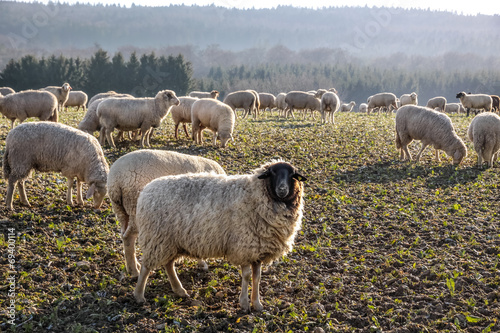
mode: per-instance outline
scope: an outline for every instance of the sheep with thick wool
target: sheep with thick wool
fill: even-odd
[[[396,123],[396,147],[401,153],[400,157],[404,160],[407,159],[411,160],[412,156],[408,150],[408,145],[414,140],[421,140],[421,148],[416,158],[418,162],[424,150],[428,145],[432,145],[436,150],[435,155],[437,161],[440,161],[438,150],[444,150],[447,154],[453,158],[453,163],[458,165],[466,157],[467,153],[466,147],[464,143],[456,133],[453,127],[451,120],[446,114],[438,112],[430,108],[411,105],[407,105],[398,109],[395,119]]]
[[[62,111],[63,108],[65,104],[68,99],[71,88],[72,89],[69,83],[64,83],[61,87],[55,86],[48,86],[44,88],[40,89],[51,93],[55,96],[58,102],[58,111]]]
[[[67,111],[68,107],[77,107],[78,112],[81,106],[85,112],[86,108],[88,97],[86,93],[82,91],[70,91],[68,97],[68,98],[64,105]]]
[[[482,167],[483,161],[486,161],[488,167],[492,167],[495,160],[497,159],[500,148],[500,117],[494,113],[490,112],[486,112],[475,116],[468,128],[468,136],[470,141],[474,143],[474,148],[478,156],[478,167]]]
[[[103,98],[113,97],[113,95],[117,95],[118,93],[114,91],[109,91],[105,92],[99,93],[95,95],[88,101],[88,105],[92,104],[95,100]],[[132,97],[134,96],[129,96]]]
[[[370,113],[376,108],[380,109],[383,108],[387,108],[388,113],[389,112],[391,107],[398,109],[397,101],[397,97],[392,93],[384,92],[385,93],[380,93],[370,96],[367,100],[367,105],[368,105],[367,109],[368,113]]]
[[[121,226],[121,232],[127,271],[134,277],[138,276],[140,267],[135,254],[135,244],[138,233],[135,221],[137,200],[140,192],[148,183],[155,179],[163,176],[190,173],[211,172],[215,174],[225,174],[223,168],[215,161],[201,157],[188,155],[170,151],[144,149],[129,153],[121,157],[113,163],[109,171],[107,183],[109,197],[112,203],[112,207]],[[206,268],[206,264],[200,260],[200,267]]]
[[[109,168],[100,145],[95,137],[72,127],[60,123],[44,122],[33,122],[22,124],[11,130],[7,136],[5,152],[3,158],[3,174],[8,183],[6,198],[7,209],[13,210],[12,201],[16,183],[19,190],[21,203],[30,207],[24,188],[24,183],[33,170],[44,172],[60,172],[63,176],[67,177],[68,185],[66,198],[68,205],[72,205],[72,189],[75,177],[77,181],[77,201],[80,205],[84,204],[82,193],[82,182],[89,184],[87,199],[93,196],[95,209],[100,207],[106,193],[106,184]]]
[[[272,115],[272,109],[276,107],[276,98],[273,94],[269,93],[263,93],[263,92],[258,94],[259,96],[260,105],[259,109],[265,111],[268,107]]]
[[[231,92],[224,98],[223,103],[227,104],[233,111],[236,116],[236,109],[240,108],[244,109],[243,119],[244,118],[253,111],[255,114],[255,110],[260,103],[257,102],[258,95],[254,94],[254,92],[247,90],[241,90],[239,91]]]
[[[170,111],[172,119],[174,123],[174,135],[176,140],[178,140],[178,129],[180,124],[182,123],[183,127],[186,137],[190,137],[187,130],[186,124],[192,122],[191,115],[191,111],[192,105],[200,98],[192,97],[179,97],[179,105],[173,106]]]
[[[15,90],[9,87],[0,87],[0,95],[1,95],[5,96],[10,94],[15,93]]]
[[[58,121],[58,102],[56,97],[51,93],[47,91],[27,90],[4,96],[0,95],[0,113],[4,115],[7,119],[11,120],[11,128],[14,128],[14,126],[16,119],[21,123],[26,119],[32,117],[36,117],[41,120]]]
[[[336,93],[332,92],[333,91],[329,91],[322,94],[321,99],[320,109],[321,117],[321,123],[329,123],[334,124],[334,113],[339,109],[340,101]]]
[[[200,98],[198,99],[204,98],[208,98],[217,99],[220,93],[216,90],[212,90],[211,92],[209,92],[193,91],[189,93],[189,97]]]
[[[189,296],[176,275],[174,263],[183,256],[197,259],[216,258],[224,258],[233,264],[241,266],[242,288],[239,299],[241,308],[246,311],[250,310],[250,303],[248,297],[248,288],[250,277],[252,277],[252,288],[251,301],[254,309],[258,311],[263,309],[260,299],[259,287],[262,264],[267,264],[279,258],[291,250],[296,233],[300,229],[303,211],[303,185],[304,177],[300,175],[295,167],[288,163],[280,161],[275,161],[262,166],[249,175],[239,175],[229,176],[204,173],[162,177],[150,182],[142,191],[137,202],[136,223],[139,233],[138,240],[143,253],[141,271],[134,294],[138,302],[145,302],[144,291],[150,271],[160,267],[165,267],[173,290],[180,298]]]
[[[97,108],[102,101],[111,96],[114,98],[135,98],[131,95],[127,94],[116,94],[116,93],[106,97],[96,99],[89,104],[87,111],[84,117],[78,125],[78,129],[86,132],[92,134],[97,131],[100,131],[101,127],[99,122],[99,118],[97,115]]]
[[[493,104],[493,100],[491,95],[481,94],[468,94],[464,92],[459,92],[456,96],[460,101],[467,113],[467,116],[469,116],[471,108],[477,110],[483,109],[488,112],[492,111]]]
[[[401,95],[400,99],[400,106],[402,106],[410,104],[414,105],[418,105],[418,96],[416,92],[412,92],[411,94],[405,94]]]
[[[201,99],[194,102],[191,109],[192,129],[192,139],[198,144],[203,144],[203,129],[210,129],[213,133],[213,145],[216,146],[216,139],[220,138],[221,147],[224,148],[229,140],[234,140],[232,134],[234,129],[235,117],[233,110],[226,104],[217,100],[211,99]]]
[[[354,101],[350,101],[352,102],[342,104],[340,107],[340,111],[343,112],[351,112],[356,104]]]
[[[311,112],[316,111],[321,111],[321,100],[314,94],[302,91],[292,91],[286,94],[285,99],[286,107],[284,111],[285,117],[287,117],[289,112],[291,114],[293,119],[295,119],[293,112],[294,109],[301,110],[311,110]]]
[[[455,113],[460,114],[460,113],[465,111],[462,104],[460,103],[447,103],[445,106],[445,113]]]
[[[446,98],[442,96],[438,96],[428,100],[426,107],[434,110],[435,109],[436,109],[442,112],[445,112],[445,109],[447,102]]]

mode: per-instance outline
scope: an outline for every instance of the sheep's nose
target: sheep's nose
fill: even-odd
[[[279,185],[276,192],[279,197],[282,198],[286,197],[288,194],[288,186],[286,184],[282,184],[280,185]]]

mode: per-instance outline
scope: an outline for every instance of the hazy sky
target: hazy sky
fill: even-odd
[[[401,0],[376,0],[372,1],[362,0],[339,0],[335,1],[329,0],[256,0],[252,1],[244,0],[173,0],[169,1],[159,0],[79,0],[80,3],[89,3],[120,4],[129,7],[133,2],[137,5],[150,6],[165,6],[170,4],[201,5],[208,5],[213,4],[218,6],[242,8],[268,8],[275,7],[279,5],[291,5],[301,7],[306,7],[317,8],[335,6],[363,6],[367,5],[370,7],[375,6],[379,7],[384,6],[388,7],[417,8],[448,11],[460,14],[469,14],[474,15],[479,13],[489,15],[500,14],[500,1],[496,0]],[[59,0],[60,2],[71,3],[79,2],[77,0]],[[45,4],[48,0],[42,0]]]

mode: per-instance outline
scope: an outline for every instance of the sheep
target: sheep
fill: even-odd
[[[96,111],[99,104],[107,98],[110,96],[102,98],[96,99],[89,104],[87,111],[84,117],[80,123],[77,128],[90,134],[100,130],[101,128],[99,121],[99,117],[97,115]],[[113,98],[135,98],[131,95],[127,94],[116,94],[112,94]]]
[[[141,148],[145,145],[150,146],[149,136],[152,129],[160,126],[161,122],[168,113],[173,105],[178,105],[179,101],[173,90],[162,90],[153,98],[115,98],[111,97],[101,102],[97,108],[97,114],[101,127],[101,143],[104,144],[104,137],[113,148],[116,148],[112,138],[111,134],[115,128],[124,131],[131,131],[140,129],[142,133],[141,138]]]
[[[211,92],[207,92],[193,91],[189,93],[189,97],[204,98],[208,98],[217,99],[220,93],[216,90],[212,90]]]
[[[474,148],[478,156],[478,167],[482,167],[483,161],[487,162],[488,167],[492,167],[495,160],[497,159],[500,148],[500,117],[492,112],[485,112],[474,117],[474,118],[468,128],[468,138],[474,144]]]
[[[471,109],[484,109],[485,111],[492,112],[493,102],[491,95],[481,94],[467,94],[464,92],[459,92],[456,96],[460,101],[467,112],[468,117]]]
[[[496,111],[500,110],[500,97],[496,95],[491,95],[492,101],[492,111]]]
[[[276,96],[276,107],[278,110],[278,117],[280,117],[283,113],[286,107],[285,99],[286,95],[286,93],[282,92]]]
[[[174,123],[174,135],[176,140],[178,140],[178,128],[180,123],[182,123],[185,133],[188,138],[190,137],[186,127],[186,123],[191,123],[191,108],[194,102],[200,99],[193,97],[179,97],[179,101],[180,101],[179,105],[172,107],[170,112]]]
[[[123,242],[127,272],[133,277],[138,277],[140,267],[135,254],[135,242],[137,238],[137,229],[135,221],[137,199],[141,190],[150,182],[158,177],[188,173],[211,172],[215,174],[226,174],[223,169],[216,161],[201,157],[188,155],[170,151],[144,149],[126,154],[114,162],[109,171],[107,183],[108,195],[111,201],[113,210],[121,226],[121,235]],[[206,263],[200,260],[199,266],[204,269],[208,269]]]
[[[15,186],[19,188],[20,200],[23,205],[30,206],[25,190],[24,183],[33,170],[44,172],[54,171],[59,172],[68,179],[66,200],[68,205],[73,205],[72,190],[75,176],[77,180],[77,203],[83,206],[82,189],[82,182],[88,183],[89,187],[86,198],[94,197],[94,208],[100,208],[106,193],[106,184],[109,168],[100,145],[95,137],[69,126],[60,123],[42,122],[23,123],[12,130],[7,134],[5,152],[3,156],[3,176],[8,182],[6,201],[7,209],[13,210],[12,200]]]
[[[403,106],[408,104],[417,105],[418,105],[418,97],[417,93],[413,92],[410,94],[403,94],[400,98],[400,106]]]
[[[345,103],[340,106],[340,111],[343,112],[351,112],[354,107],[357,104],[353,101],[351,101],[351,102],[347,104]]]
[[[259,94],[260,107],[258,107],[264,111],[265,111],[268,107],[272,115],[272,109],[276,107],[276,98],[273,94],[267,93],[259,93],[258,96]]]
[[[107,91],[109,92],[99,93],[95,95],[88,101],[88,105],[92,104],[95,100],[103,98],[114,97],[113,95],[117,95],[118,93],[114,91]]]
[[[257,119],[259,114],[259,111],[261,107],[260,104],[260,98],[258,93],[254,90],[249,89],[246,91],[249,91],[254,95],[255,99],[255,107],[251,110],[253,110],[254,119]],[[247,111],[243,117],[244,118],[250,113],[248,112]]]
[[[323,94],[321,98],[320,108],[321,118],[321,123],[328,123],[329,120],[332,125],[334,122],[334,114],[339,108],[340,102],[338,96],[334,92],[328,91]],[[328,111],[329,115],[326,115]]]
[[[424,150],[428,145],[432,145],[436,150],[435,155],[437,161],[440,161],[438,150],[444,150],[447,154],[453,158],[453,163],[457,165],[467,156],[467,150],[465,144],[456,133],[454,129],[450,118],[445,114],[426,107],[422,107],[413,105],[407,105],[402,107],[397,111],[395,119],[396,123],[396,148],[402,152],[400,156],[402,160],[408,159],[412,161],[412,157],[408,150],[408,145],[414,140],[421,140],[421,148],[416,158],[418,162]]]
[[[86,106],[88,98],[87,94],[85,92],[81,91],[70,91],[68,97],[68,98],[65,104],[67,111],[68,107],[78,107],[76,111],[80,111],[79,110],[81,106],[85,112],[86,110]]]
[[[41,120],[58,121],[58,102],[55,96],[51,93],[46,91],[32,90],[28,90],[10,94],[6,96],[0,96],[0,111],[6,118],[11,120],[11,129],[14,128],[14,123],[17,118],[21,124],[26,119],[30,117],[36,117]]]
[[[161,266],[165,267],[173,290],[180,298],[189,296],[176,275],[174,264],[177,259],[187,257],[199,259],[212,258],[224,258],[233,264],[241,266],[242,288],[239,299],[240,306],[245,311],[249,311],[248,286],[252,277],[252,288],[251,301],[254,309],[260,312],[263,308],[260,300],[259,289],[262,264],[266,265],[279,258],[291,250],[295,236],[301,226],[303,210],[303,181],[307,181],[291,164],[281,161],[274,161],[262,166],[249,175],[237,175],[231,176],[203,173],[161,177],[149,183],[140,194],[137,205],[136,220],[139,235],[138,240],[143,253],[142,265],[134,295],[139,304],[145,302],[144,291],[150,271]]]
[[[367,100],[367,112],[370,113],[376,108],[386,108],[389,112],[392,105],[396,110],[398,109],[397,104],[397,98],[393,93],[383,92],[385,93],[380,93],[370,96]]]
[[[367,112],[368,104],[366,103],[361,103],[359,106],[359,112],[361,113],[365,113]]]
[[[293,119],[295,119],[293,112],[294,109],[303,110],[308,110],[306,109],[321,111],[321,103],[320,99],[316,98],[314,94],[309,93],[301,91],[292,91],[286,94],[285,99],[286,107],[284,111],[285,117],[288,117],[288,112],[291,113]]]
[[[245,111],[242,118],[244,118],[253,110],[257,107],[257,99],[254,93],[248,90],[241,90],[239,91],[231,92],[224,98],[223,103],[224,103],[231,107],[231,108],[236,116],[236,108],[243,108]]]
[[[192,128],[192,139],[198,144],[203,144],[202,130],[206,128],[213,132],[213,145],[216,146],[216,139],[219,138],[221,142],[221,148],[225,147],[229,139],[234,140],[232,135],[235,122],[235,116],[233,110],[226,104],[217,100],[209,99],[201,99],[193,103],[191,110]]]
[[[70,85],[66,81],[61,87],[55,86],[48,86],[44,88],[40,89],[46,91],[47,91],[53,94],[57,98],[58,102],[58,111],[61,112],[68,98],[70,90],[72,89]]]
[[[448,113],[455,113],[460,114],[460,113],[465,111],[461,103],[447,103],[445,106],[445,112]]]
[[[428,100],[426,107],[427,107],[431,109],[436,109],[442,112],[444,112],[447,101],[445,97],[441,96],[437,96]]]
[[[9,87],[0,87],[0,95],[6,96],[7,95],[12,94],[10,93],[15,93],[14,89],[13,89]]]

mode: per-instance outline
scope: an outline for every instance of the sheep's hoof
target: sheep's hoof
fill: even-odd
[[[240,306],[243,311],[247,313],[251,312],[250,311],[250,304],[248,299],[244,300],[241,300],[240,298]]]
[[[253,306],[254,310],[260,312],[263,310],[263,306],[259,301],[258,303],[254,303]]]
[[[138,295],[134,290],[134,296],[136,300],[139,304],[142,304],[146,302],[146,300],[144,296],[145,295]]]

